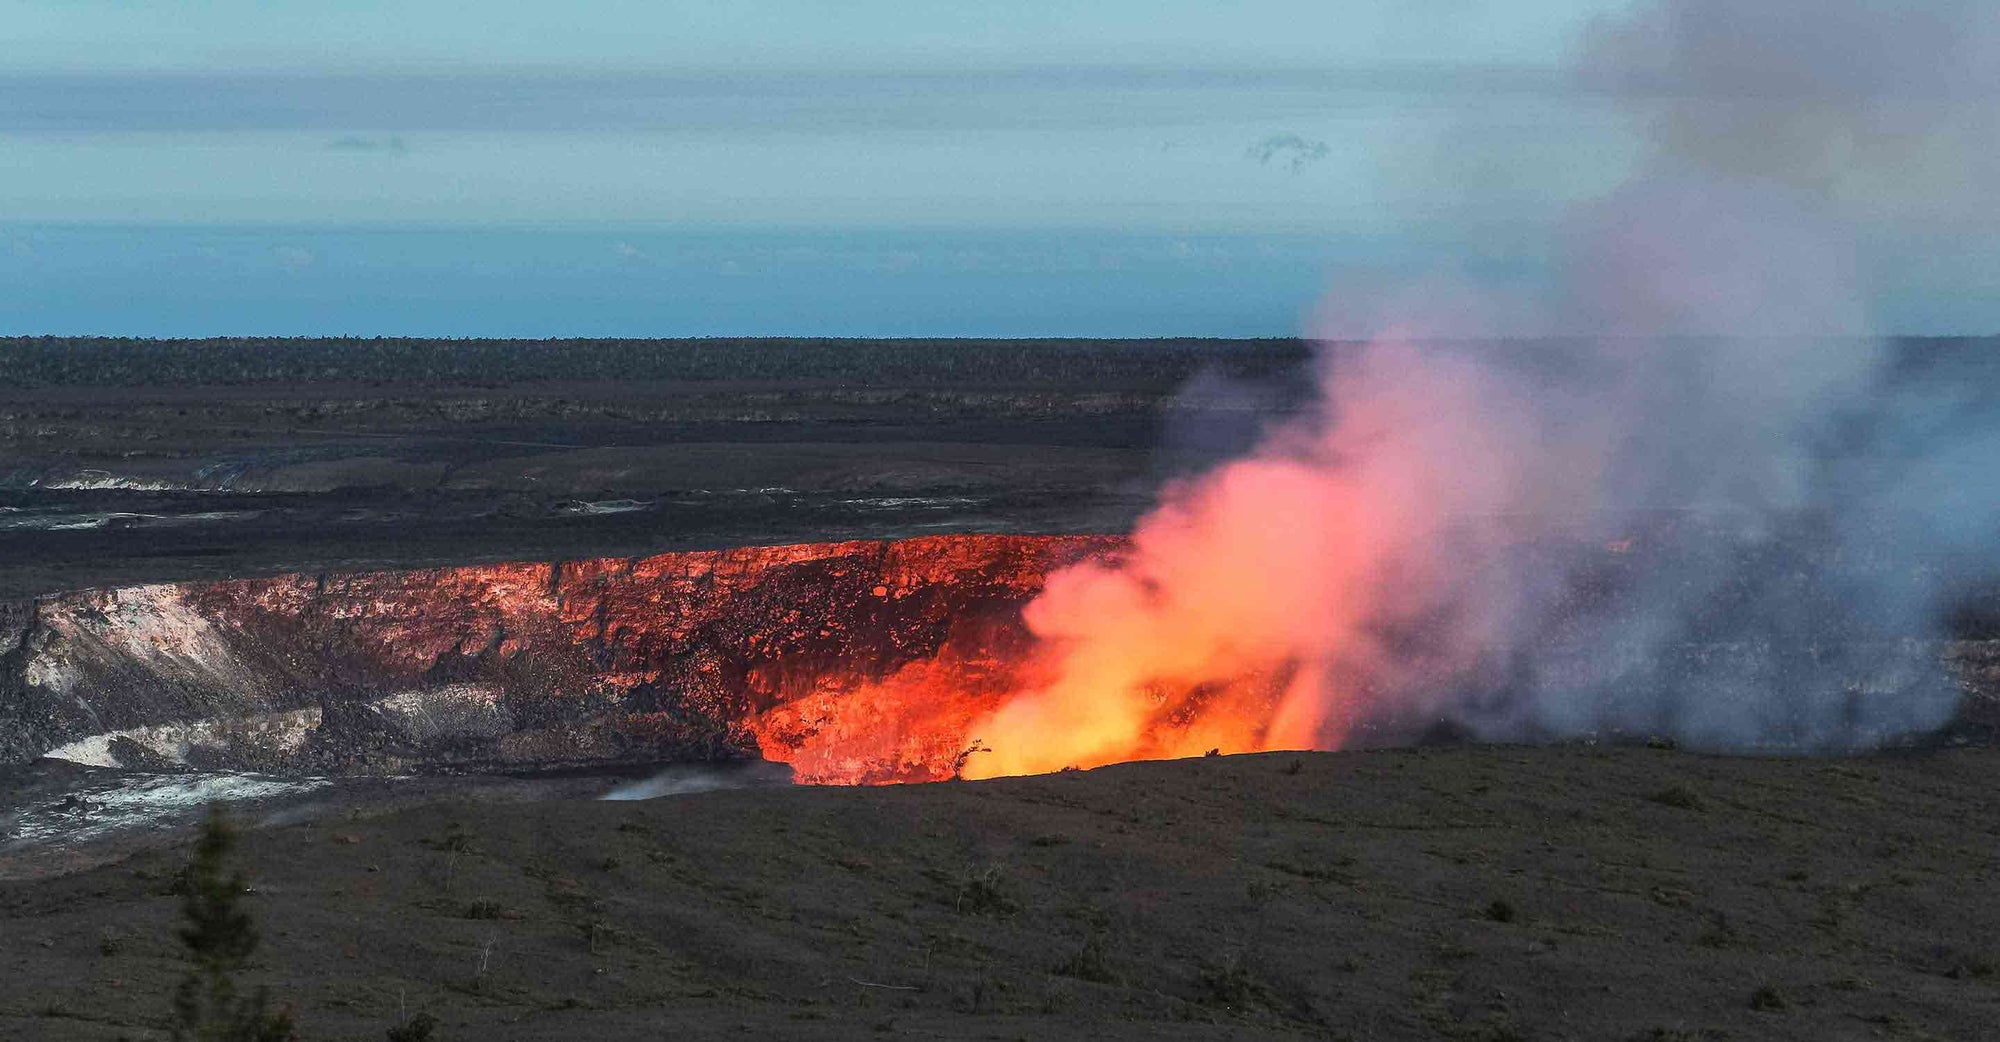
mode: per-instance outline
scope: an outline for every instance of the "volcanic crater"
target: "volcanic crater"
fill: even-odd
[[[401,571],[283,576],[77,591],[7,605],[0,676],[0,756],[16,764],[43,757],[98,767],[319,775],[545,770],[764,759],[788,763],[800,782],[842,784],[935,781],[957,777],[984,752],[979,722],[1037,679],[1036,639],[1022,617],[1051,574],[1085,561],[1115,561],[1127,545],[1121,536],[960,535]],[[1133,748],[1143,755],[1255,749],[1288,679],[1286,673],[1157,694],[1158,716]],[[1954,730],[1977,727],[1990,713],[2000,646],[1988,641],[1898,641],[1883,648],[1900,661],[1945,658],[1965,692]],[[1691,645],[1678,654],[1704,665],[1744,648]],[[1243,727],[1218,731],[1204,716],[1245,717]]]
[[[296,773],[382,773],[423,769],[512,769],[765,756],[796,763],[802,780],[854,783],[950,778],[968,721],[1011,685],[1011,666],[1029,640],[1019,614],[1052,570],[1120,547],[1117,537],[962,535],[673,553],[656,556],[151,585],[55,595],[10,608],[1,750],[14,762],[41,756],[125,768],[190,767]],[[916,716],[875,703],[894,697],[922,704]]]

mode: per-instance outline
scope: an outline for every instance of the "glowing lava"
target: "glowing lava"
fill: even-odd
[[[821,678],[803,695],[766,712],[751,726],[766,756],[788,760],[808,782],[875,782],[1038,773],[1128,760],[1278,749],[1337,748],[1360,710],[1399,705],[1433,687],[1415,681],[1459,669],[1491,621],[1475,611],[1441,616],[1468,561],[1491,536],[1461,520],[1485,512],[1514,486],[1514,461],[1473,417],[1491,417],[1475,400],[1490,391],[1474,371],[1393,344],[1379,345],[1324,382],[1343,405],[1337,418],[1313,415],[1274,431],[1254,453],[1171,490],[1139,525],[1124,550],[1057,570],[1021,615],[1033,640],[1016,659],[996,661],[950,648],[871,683]],[[1427,650],[1416,654],[1396,634],[1421,625]]]

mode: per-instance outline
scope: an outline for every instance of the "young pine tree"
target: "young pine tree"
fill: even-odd
[[[247,885],[242,873],[229,867],[229,857],[236,843],[236,829],[220,806],[214,805],[204,823],[193,860],[184,877],[183,919],[179,935],[193,965],[174,996],[174,1042],[288,1042],[295,1037],[289,1012],[268,1013],[268,993],[262,988],[250,997],[239,996],[236,978],[257,946],[259,940],[254,923],[241,901]]]

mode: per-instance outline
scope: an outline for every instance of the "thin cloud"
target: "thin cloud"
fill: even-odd
[[[1330,154],[1330,146],[1324,141],[1306,139],[1296,134],[1281,134],[1268,137],[1252,145],[1246,152],[1246,156],[1262,165],[1282,164],[1295,174],[1311,164],[1324,159]]]
[[[386,135],[444,131],[648,131],[921,129],[1131,125],[1181,127],[1190,116],[1210,117],[1218,108],[1268,116],[1275,110],[1310,115],[1357,93],[1391,92],[1416,97],[1491,97],[1497,94],[1571,95],[1577,87],[1546,70],[1438,66],[1419,68],[1326,70],[1138,69],[1081,67],[1049,70],[892,73],[787,72],[667,75],[398,75],[0,74],[0,131],[190,132],[299,130],[339,135],[337,147],[381,145],[385,140],[355,133],[355,127]],[[1128,92],[1143,105],[1105,107],[1100,101],[1107,92]]]
[[[316,255],[310,250],[301,246],[288,244],[277,246],[272,249],[272,256],[287,272],[297,273],[311,267],[316,263]]]
[[[395,155],[405,154],[409,149],[405,141],[399,134],[381,138],[346,135],[335,139],[327,144],[328,150],[354,152],[383,153]]]

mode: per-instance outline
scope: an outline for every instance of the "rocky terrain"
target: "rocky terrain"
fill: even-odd
[[[1944,633],[1858,635],[1831,660],[1861,665],[1855,696],[1892,699],[1909,666],[1945,662],[1961,708],[1943,732],[1897,737],[1894,752],[1836,758],[1708,757],[1622,734],[1532,748],[1465,745],[1466,729],[1419,720],[1375,738],[1422,747],[1143,763],[986,783],[820,788],[786,782],[950,779],[970,720],[1008,684],[1026,637],[1018,611],[1059,566],[1119,549],[1121,533],[1168,480],[1241,447],[1300,402],[1294,342],[971,343],[223,341],[204,343],[0,340],[0,716],[0,1038],[160,1039],[180,963],[171,929],[188,825],[211,798],[237,803],[265,946],[250,974],[299,1012],[304,1039],[376,1039],[421,1011],[440,1018],[436,1038],[819,1037],[1304,1037],[1366,1039],[1977,1039],[1998,1019],[1992,739],[2000,708],[2000,592],[1970,586]],[[1979,342],[1908,344],[1909,379],[1948,381],[1982,410],[2000,385]],[[1648,553],[1714,553],[1698,515],[1634,518],[1635,539],[1605,548],[1605,575]],[[1756,651],[1725,635],[1667,653],[1703,663]],[[1746,566],[1778,568],[1812,546],[1785,546]]]
[[[673,550],[901,537],[943,531],[1046,533],[1123,531],[1163,479],[1239,446],[1297,395],[1303,348],[1294,341],[208,341],[0,340],[0,596],[26,596],[81,588],[294,572],[367,571],[487,562],[650,555]]]
[[[647,1038],[1282,1038],[1576,1042],[1988,1039],[2000,1014],[2000,819],[1991,796],[1993,749],[1818,760],[1707,757],[1641,747],[1460,747],[1208,758],[987,782],[712,792],[638,803],[445,797],[385,809],[362,801],[250,830],[242,853],[265,942],[244,978],[295,1008],[302,1040],[374,1040],[420,1012],[437,1017],[436,1039],[581,1040]],[[0,1036],[27,1039],[160,1039],[182,962],[172,935],[184,846],[158,847],[52,881],[0,883]]]
[[[965,536],[668,553],[640,559],[602,559],[378,573],[302,575],[76,592],[9,607],[0,675],[0,755],[16,763],[42,755],[98,766],[256,770],[294,774],[522,768],[757,757],[760,715],[946,658],[958,665],[957,686],[966,687],[1027,640],[1018,613],[1053,569],[1118,547],[1115,537]],[[869,770],[883,781],[948,763],[959,748],[885,748]]]
[[[753,759],[783,760],[811,782],[932,781],[956,777],[979,718],[1020,685],[1031,639],[1020,612],[1058,568],[1120,552],[1119,536],[956,535],[389,572],[312,574],[78,591],[4,605],[0,631],[0,765],[45,757],[84,765],[145,770],[251,771],[294,776],[565,769]],[[1840,660],[1869,670],[1846,679],[1863,698],[1894,698],[1941,661],[1957,684],[1960,712],[1942,735],[1890,736],[1909,741],[1987,738],[2000,713],[2000,641],[1896,639],[1850,648]],[[1758,654],[1752,644],[1690,644],[1630,684]],[[1620,681],[1595,674],[1604,657],[1579,654],[1577,665],[1542,678],[1542,684],[1588,688]],[[1450,722],[1412,719],[1361,742],[1389,743],[1420,738]]]

